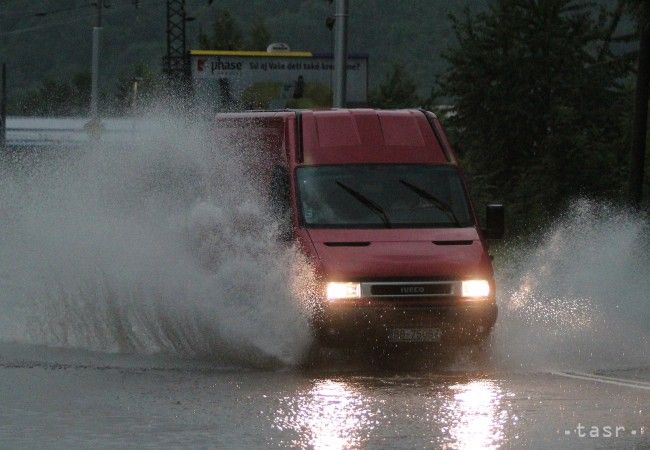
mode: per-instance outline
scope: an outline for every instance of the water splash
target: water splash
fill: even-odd
[[[151,125],[135,134],[128,144],[105,143],[67,152],[66,156],[2,163],[0,173],[0,339],[117,352],[148,353],[164,352],[190,357],[242,362],[255,365],[299,363],[310,342],[307,304],[315,285],[309,266],[297,249],[277,242],[277,226],[269,217],[257,175],[243,158],[252,156],[238,143],[216,138],[209,128],[183,116],[154,113],[148,118]],[[620,367],[650,365],[650,250],[647,218],[641,215],[607,205],[582,200],[574,204],[535,244],[512,244],[499,250],[495,261],[500,289],[500,316],[493,334],[497,360],[505,367],[545,369]]]
[[[539,369],[578,368],[600,369],[650,365],[650,253],[648,221],[643,215],[609,205],[581,199],[574,203],[560,219],[532,245],[526,244],[511,245],[501,249],[495,261],[500,292],[500,315],[494,334],[495,346],[500,362],[509,367],[522,367]]]
[[[150,115],[146,132],[141,131],[125,144],[100,143],[80,150],[70,150],[65,156],[35,163],[4,164],[0,181],[0,288],[0,305],[4,311],[0,320],[0,339],[121,352],[172,352],[182,356],[233,360],[257,365],[297,363],[311,340],[307,316],[309,289],[314,283],[309,266],[297,250],[277,241],[277,225],[271,220],[256,173],[249,172],[245,155],[236,143],[216,139],[209,128],[180,116],[156,113]]]

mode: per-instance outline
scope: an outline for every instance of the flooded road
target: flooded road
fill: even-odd
[[[414,369],[355,367],[340,360],[326,359],[313,368],[272,371],[222,367],[217,369],[208,362],[192,362],[156,357],[112,355],[4,343],[0,349],[0,447],[5,448],[261,448],[280,447],[303,448],[450,448],[469,449],[498,448],[648,448],[650,444],[650,368],[585,373],[511,372],[489,367],[459,370],[452,367],[430,367]]]
[[[174,117],[161,121],[161,128],[125,147],[104,143],[57,158],[30,160],[17,155],[0,166],[0,448],[466,448],[649,448],[650,362],[650,226],[646,216],[588,200],[578,201],[530,242],[513,241],[493,248],[499,315],[493,334],[491,357],[479,363],[461,357],[451,361],[426,354],[416,363],[408,358],[379,365],[364,355],[325,355],[304,369],[304,357],[312,342],[309,319],[319,286],[309,263],[297,247],[280,242],[260,192],[252,185],[237,146],[217,145],[203,129],[185,129]]]

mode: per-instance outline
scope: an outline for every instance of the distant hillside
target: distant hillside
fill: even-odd
[[[422,96],[427,96],[437,77],[446,66],[440,54],[456,39],[450,31],[449,13],[460,13],[467,6],[473,14],[483,9],[491,0],[350,0],[349,52],[369,54],[369,80],[371,87],[378,86],[394,62],[401,62],[418,85]],[[9,69],[9,91],[15,102],[28,89],[33,88],[46,79],[69,80],[76,72],[89,71],[91,52],[91,30],[95,15],[93,0],[1,0],[0,5],[0,61],[6,61]],[[214,0],[210,6],[207,0],[187,0],[187,14],[197,19],[187,24],[190,46],[197,46],[199,30],[208,31],[219,8],[229,10],[238,21],[246,39],[254,19],[263,18],[273,41],[287,42],[293,50],[308,50],[316,52],[332,52],[332,34],[325,26],[325,18],[333,12],[333,6],[327,0]],[[104,26],[101,61],[101,89],[104,95],[115,95],[118,76],[127,74],[137,64],[144,63],[157,73],[161,70],[161,59],[166,50],[165,29],[166,0],[139,0],[140,7],[136,10],[132,0],[104,0],[111,6],[104,10]],[[614,0],[599,0],[599,4],[611,7]]]
[[[9,87],[11,95],[17,99],[25,89],[36,87],[43,79],[69,79],[74,73],[90,69],[91,29],[95,12],[90,0],[5,0],[0,3],[0,60],[6,60],[10,73]],[[350,0],[350,52],[370,54],[370,85],[378,85],[393,62],[402,62],[426,94],[444,65],[439,53],[453,40],[448,19],[449,12],[459,12],[467,3],[474,12],[484,5],[484,0],[459,0],[455,2],[443,0]],[[292,49],[331,52],[332,35],[325,25],[325,18],[334,11],[327,0],[216,0],[209,6],[207,0],[187,0],[187,12],[197,20],[188,23],[190,41],[196,46],[199,30],[208,30],[218,9],[229,9],[237,19],[246,38],[252,21],[256,18],[264,19],[274,41],[288,42]],[[155,70],[160,70],[162,57],[165,52],[165,0],[140,0],[140,9],[133,8],[132,0],[107,0],[111,7],[104,10],[104,27],[101,64],[101,87],[103,92],[111,93],[115,90],[117,77],[135,64],[143,62]],[[49,12],[42,17],[35,14]]]

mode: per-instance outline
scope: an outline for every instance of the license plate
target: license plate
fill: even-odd
[[[440,329],[432,328],[398,328],[389,330],[388,339],[391,342],[437,342],[440,340],[442,333]]]

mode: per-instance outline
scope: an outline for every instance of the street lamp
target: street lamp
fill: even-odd
[[[347,32],[348,4],[348,0],[336,0],[335,5],[335,19],[334,23],[335,31],[335,44],[334,67],[335,74],[334,107],[341,108],[346,106],[346,87],[347,53]]]
[[[98,139],[100,135],[101,128],[101,124],[98,113],[98,103],[99,91],[98,87],[99,69],[99,49],[102,26],[102,11],[104,4],[104,0],[96,0],[97,13],[96,18],[96,23],[93,28],[92,43],[91,81],[91,99],[90,106],[91,120],[86,126],[91,135]]]

